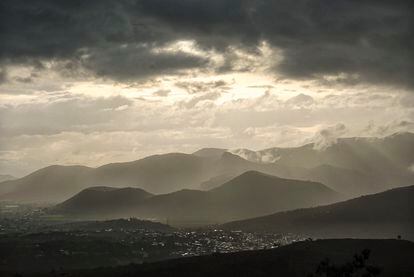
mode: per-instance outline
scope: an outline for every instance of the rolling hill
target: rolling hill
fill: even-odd
[[[83,166],[60,166],[54,165],[39,170],[19,179],[2,182],[0,185],[7,187],[7,192],[0,197],[1,200],[11,200],[25,202],[53,202],[57,199],[61,200],[72,195],[74,191],[78,191],[84,188],[84,184],[94,169]]]
[[[139,160],[131,162],[109,164],[96,168],[91,168],[79,166],[52,166],[41,169],[20,179],[4,182],[0,185],[11,188],[8,193],[0,196],[0,199],[24,202],[37,202],[41,201],[54,202],[60,202],[73,195],[83,189],[93,186],[130,187],[138,187],[156,193],[164,193],[187,187],[195,186],[204,179],[204,160],[196,156],[185,154],[171,153],[173,154],[158,155],[152,156]]]
[[[224,174],[234,177],[248,170],[258,170],[272,174],[277,174],[280,170],[275,165],[258,164],[245,160],[238,156],[226,152],[217,158],[201,157],[189,154],[173,153],[161,155],[156,155],[132,162],[108,164],[97,168],[92,168],[81,166],[50,166],[39,170],[20,179],[2,182],[0,186],[8,188],[8,192],[0,196],[0,200],[9,200],[23,202],[61,202],[83,189],[93,186],[128,187],[138,187],[155,194],[172,192],[182,189],[199,189],[201,183],[210,179]]]
[[[84,217],[94,217],[98,215],[102,215],[107,218],[115,218],[124,215],[130,207],[136,205],[153,196],[153,195],[139,188],[122,188],[100,187],[92,187],[83,190],[74,196],[53,208],[56,212],[61,211],[64,213],[68,211],[75,215],[80,214]]]
[[[192,223],[216,223],[268,214],[278,211],[314,206],[324,203],[330,203],[339,199],[339,195],[320,183],[285,179],[253,171],[248,171],[217,188],[208,191],[192,190],[181,190],[172,193],[152,196],[140,191],[145,196],[138,199],[131,199],[124,195],[126,200],[122,200],[120,193],[121,189],[107,189],[103,192],[88,189],[81,192],[70,199],[55,207],[54,212],[83,216],[88,215],[89,217],[93,214],[96,218],[108,218],[116,216],[133,216],[164,221],[169,220],[171,224]]]
[[[276,213],[271,215],[246,220],[227,223],[222,226],[225,229],[261,232],[292,233],[309,236],[326,238],[337,237],[351,237],[374,238],[395,237],[400,234],[405,238],[414,240],[414,204],[412,200],[414,199],[414,186],[409,186],[390,190],[376,194],[364,196],[346,201],[324,206]]]

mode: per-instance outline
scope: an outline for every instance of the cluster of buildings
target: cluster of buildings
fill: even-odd
[[[287,244],[304,239],[292,234],[264,234],[214,229],[172,229],[161,230],[137,228],[133,224],[142,224],[137,220],[131,220],[130,225],[128,220],[121,220],[117,221],[85,225],[81,223],[59,224],[60,220],[45,219],[40,209],[28,209],[15,206],[11,207],[3,207],[0,217],[0,236],[15,233],[21,233],[25,239],[23,243],[28,243],[32,245],[42,245],[43,238],[38,242],[34,241],[30,242],[31,238],[39,239],[47,235],[47,242],[55,241],[71,242],[72,249],[68,249],[66,245],[55,245],[56,249],[43,249],[50,254],[61,256],[73,256],[84,252],[76,248],[76,241],[81,242],[80,238],[97,239],[107,241],[115,247],[119,253],[124,252],[123,256],[131,262],[161,260],[171,258],[212,254],[275,248]],[[104,249],[96,248],[96,251],[101,251],[108,252]],[[32,234],[25,237],[24,234]],[[43,257],[45,253],[40,253]]]

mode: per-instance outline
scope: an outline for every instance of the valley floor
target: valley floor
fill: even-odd
[[[314,273],[321,261],[329,259],[331,264],[341,265],[352,261],[355,254],[363,253],[364,248],[368,250],[369,256],[365,266],[378,271],[380,277],[395,277],[414,276],[414,266],[412,262],[414,255],[414,243],[402,240],[369,240],[347,239],[304,241],[269,250],[252,251],[211,255],[177,259],[161,262],[138,265],[134,264],[116,267],[106,267],[94,269],[63,272],[54,272],[46,274],[36,274],[32,276],[56,276],[63,273],[63,276],[92,277],[98,276],[102,277],[123,276],[152,276],[156,277],[169,276],[178,276],[182,277],[189,276],[247,276],[251,277],[276,276],[302,277]]]

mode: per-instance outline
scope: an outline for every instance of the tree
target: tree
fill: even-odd
[[[370,255],[370,249],[365,249],[359,254],[355,254],[352,261],[341,265],[338,265],[331,263],[330,259],[326,258],[325,260],[321,261],[317,267],[315,273],[308,274],[308,277],[373,277],[378,276],[381,272],[379,267],[368,264],[368,260]]]

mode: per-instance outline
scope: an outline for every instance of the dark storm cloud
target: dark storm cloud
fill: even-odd
[[[411,77],[414,72],[414,50],[414,11],[412,2],[408,1],[308,1],[307,5],[297,12],[303,15],[308,23],[305,27],[303,33],[294,38],[284,49],[284,60],[279,68],[288,75],[295,77],[307,77],[319,74],[335,74],[346,73],[360,75],[350,77],[351,81],[356,78],[376,83],[388,82],[395,84],[414,86],[414,82]]]
[[[41,60],[54,59],[65,61],[64,66],[57,68],[65,74],[73,74],[82,66],[93,71],[98,75],[124,81],[130,79],[166,73],[172,73],[176,70],[204,66],[207,59],[181,52],[171,53],[156,53],[151,50],[177,38],[174,33],[150,18],[144,16],[138,11],[133,11],[132,1],[17,1],[0,2],[0,16],[2,23],[0,38],[0,58],[4,63],[31,64],[41,64]]]
[[[5,69],[0,68],[0,84],[4,83],[5,81],[6,83],[7,77],[7,73]]]
[[[228,83],[222,80],[218,80],[216,81],[203,82],[191,81],[193,82],[180,81],[175,83],[176,86],[181,88],[185,90],[190,94],[194,94],[207,92],[216,91],[225,91],[230,88]]]
[[[333,75],[342,74],[341,81],[348,78],[360,82],[385,83],[414,87],[414,62],[414,3],[410,0],[381,1],[367,0],[300,0],[296,1],[280,0],[263,0],[259,1],[245,0],[160,0],[84,1],[77,0],[33,1],[5,0],[0,3],[1,32],[0,57],[3,62],[22,63],[35,60],[52,58],[83,61],[75,64],[84,65],[99,74],[121,80],[165,73],[186,68],[205,67],[206,60],[185,53],[171,53],[160,55],[149,50],[180,39],[193,39],[201,48],[214,49],[228,55],[230,46],[242,47],[249,51],[257,51],[257,47],[262,40],[282,50],[283,60],[274,70],[291,78],[318,78],[322,75]]]
[[[164,74],[169,74],[184,69],[197,68],[206,66],[209,63],[207,59],[188,54],[180,51],[172,53],[152,53],[150,47],[138,45],[130,45],[123,47],[115,47],[96,52],[92,54],[81,62],[85,67],[95,71],[98,76],[107,77],[111,77],[117,80],[124,81],[132,80],[138,78],[143,78],[155,75]]]

